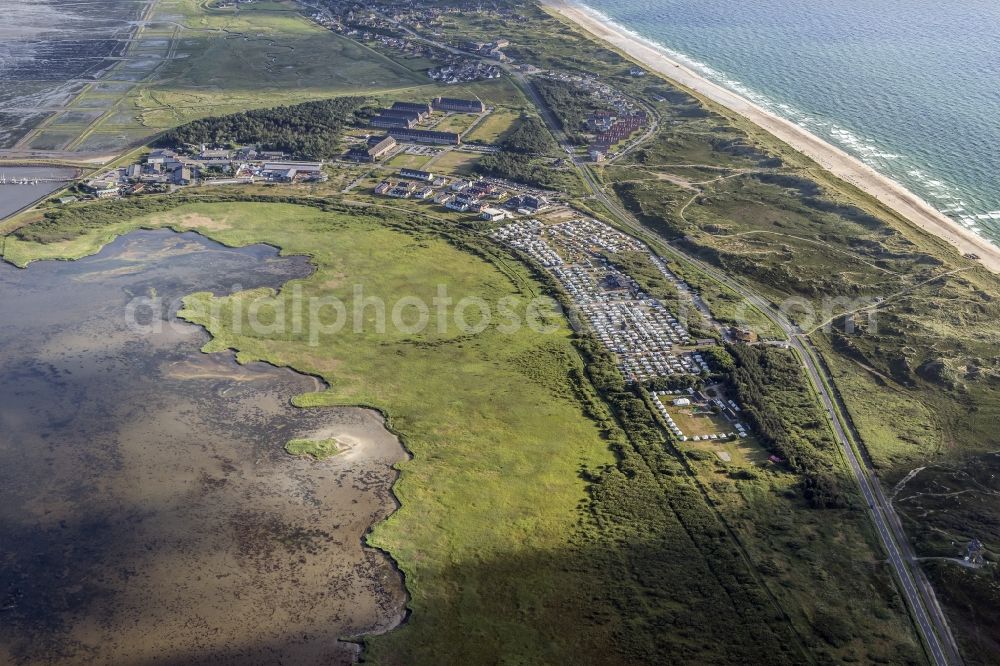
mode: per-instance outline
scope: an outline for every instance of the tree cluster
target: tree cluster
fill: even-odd
[[[828,432],[828,427],[803,376],[802,368],[791,352],[770,347],[734,345],[727,349],[733,360],[730,378],[746,418],[761,438],[764,445],[801,475],[804,495],[811,505],[818,508],[843,508],[847,503],[835,465],[834,443]]]
[[[622,661],[626,663],[658,663],[666,653],[679,663],[797,663],[787,627],[775,613],[722,525],[705,501],[677,449],[672,446],[639,387],[626,385],[611,353],[592,335],[580,335],[576,343],[586,363],[586,371],[574,371],[576,383],[584,387],[589,382],[597,391],[580,395],[590,415],[600,423],[617,457],[617,465],[587,472],[596,539],[609,539],[626,546],[627,557],[618,561],[610,550],[606,562],[597,562],[606,567],[605,578],[623,581],[600,592],[606,605],[619,609]],[[685,600],[680,607],[661,603],[664,598]],[[725,636],[715,628],[726,626]]]
[[[514,129],[507,134],[500,144],[501,148],[506,152],[531,155],[546,155],[555,152],[557,147],[555,142],[548,130],[540,119],[534,116],[523,115]]]
[[[555,183],[552,178],[551,171],[538,164],[535,160],[536,156],[552,154],[556,148],[556,143],[542,121],[532,116],[522,116],[518,124],[500,143],[503,152],[484,156],[477,165],[477,170],[483,174],[543,188],[553,187]]]
[[[160,146],[176,148],[199,144],[228,146],[245,145],[257,145],[266,150],[282,151],[301,159],[328,159],[340,152],[340,138],[344,125],[354,121],[355,113],[367,103],[362,97],[340,97],[330,99],[265,109],[259,109],[193,121],[165,133],[158,142]]]
[[[554,79],[536,78],[533,84],[547,107],[552,110],[561,124],[561,128],[574,143],[585,144],[588,140],[584,133],[587,117],[592,111],[609,108],[605,106],[597,104],[590,92],[581,89],[573,83]]]

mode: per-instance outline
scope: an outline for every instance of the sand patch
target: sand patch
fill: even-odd
[[[340,465],[356,460],[364,460],[383,456],[390,446],[399,447],[398,439],[386,430],[381,415],[376,412],[362,408],[347,408],[354,410],[357,417],[353,422],[348,424],[342,423],[335,426],[314,430],[293,441],[298,442],[336,442],[336,453],[326,458],[327,461],[335,461]],[[296,451],[290,451],[286,448],[287,452],[297,455]]]
[[[341,273],[332,276],[318,285],[322,290],[333,290],[338,288],[343,285],[348,275]]]
[[[137,263],[136,265],[124,266],[113,269],[88,273],[75,276],[71,279],[76,282],[100,282],[108,279],[141,273],[145,270],[145,266]]]
[[[232,226],[223,219],[219,219],[196,213],[189,213],[177,220],[175,217],[168,222],[180,228],[187,229],[194,229],[198,228],[213,231],[229,230]],[[160,223],[166,223],[165,221]]]
[[[223,355],[204,355],[166,364],[160,368],[163,376],[179,380],[223,380],[229,382],[241,382],[266,381],[271,379],[270,374],[247,366],[233,365],[228,358]]]

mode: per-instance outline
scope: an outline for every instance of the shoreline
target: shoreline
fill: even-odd
[[[81,178],[83,172],[83,168],[58,165],[25,165],[21,166],[15,165],[11,166],[0,163],[0,174],[5,175],[4,168],[17,169],[73,169],[73,176],[64,180],[56,179],[59,185],[44,192],[37,197],[25,203],[18,209],[6,211],[0,209],[0,225],[33,208],[43,201],[69,188]],[[1,236],[7,232],[0,232]],[[41,189],[45,189],[44,183]]]
[[[629,33],[599,16],[589,7],[565,0],[539,0],[542,6],[574,24],[590,35],[620,51],[656,73],[740,115],[812,160],[828,172],[863,191],[916,227],[947,242],[964,254],[974,254],[979,257],[978,262],[994,273],[1000,273],[1000,247],[949,218],[900,184],[801,127],[764,109],[735,93],[709,80],[668,56],[652,42]]]
[[[382,412],[364,406],[296,407],[292,397],[330,388],[324,377],[267,359],[240,361],[232,348],[213,353],[199,351],[214,335],[201,323],[187,321],[176,331],[166,326],[135,358],[132,371],[121,376],[148,378],[119,386],[107,403],[119,405],[155,394],[164,416],[136,421],[127,408],[120,418],[108,417],[109,437],[125,464],[108,477],[108,488],[95,501],[113,496],[126,513],[149,497],[150,487],[166,496],[183,492],[192,501],[156,504],[144,521],[154,526],[122,540],[100,538],[101,543],[123,544],[92,563],[132,561],[148,565],[155,552],[166,551],[150,570],[165,572],[139,581],[109,575],[98,611],[129,620],[92,631],[82,611],[55,608],[54,613],[65,613],[67,633],[140,661],[169,642],[185,656],[201,651],[252,661],[262,652],[256,644],[301,664],[321,651],[338,663],[358,663],[363,645],[350,637],[382,634],[398,627],[408,616],[409,593],[401,570],[392,555],[367,544],[368,533],[400,508],[394,489],[399,476],[397,465],[411,455]],[[281,454],[283,435],[306,436],[319,430],[357,442],[348,459],[334,458],[320,465]],[[297,609],[318,599],[309,589],[337,590],[308,616],[288,615],[289,622],[308,631],[308,637],[268,636],[267,620],[255,623],[231,622],[247,605]],[[151,237],[137,250],[124,243],[106,255],[126,262],[151,258],[180,276],[190,271],[168,251],[185,232],[163,230],[168,236]],[[106,332],[102,324],[72,337],[60,362],[68,364],[97,339],[114,347],[145,338],[143,331]],[[277,269],[256,268],[254,282],[275,289],[316,270],[301,254],[288,254]],[[146,607],[130,604],[128,592],[138,583],[141,596],[158,599],[164,586],[159,581],[167,581],[169,608],[165,614],[147,613]],[[65,276],[49,260],[35,279],[5,270],[13,285],[58,282]],[[270,243],[262,256],[250,242],[232,250],[247,265],[259,265],[259,258],[280,258],[280,248]],[[112,314],[127,305],[130,289],[125,285],[120,300],[101,299],[99,322],[114,322]],[[83,310],[101,293],[95,279],[69,280],[88,286],[80,298],[65,299]],[[215,633],[200,643],[183,619],[194,612]],[[155,431],[173,436],[154,448],[159,456],[148,462],[142,433]],[[75,463],[61,468],[67,476],[108,471],[100,455],[94,468]],[[72,271],[71,277],[103,274],[100,256]],[[196,250],[187,250],[207,275],[221,269]],[[240,429],[213,418],[221,405],[238,417]],[[231,593],[243,575],[253,578],[252,592]],[[148,625],[152,617],[159,625],[136,640],[130,629]],[[227,247],[200,233],[204,247]],[[87,506],[87,496],[75,496],[67,506]],[[169,441],[195,442],[193,454]],[[286,544],[287,551],[271,551],[272,539]],[[184,425],[174,431],[175,413],[184,414]],[[78,331],[71,314],[60,325]],[[142,284],[141,274],[130,274],[131,284]],[[240,272],[240,266],[218,264],[223,269]],[[57,511],[67,501],[56,494]],[[51,321],[34,324],[49,330]],[[205,585],[183,584],[196,578]],[[200,529],[183,529],[190,521]]]

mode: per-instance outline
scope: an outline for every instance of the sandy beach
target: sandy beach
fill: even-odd
[[[791,122],[769,112],[731,91],[710,81],[668,56],[654,44],[625,31],[586,7],[558,0],[542,0],[542,4],[652,70],[704,97],[741,115],[813,160],[838,177],[858,187],[920,228],[949,242],[964,254],[975,254],[989,270],[1000,273],[1000,248],[944,215],[901,185],[832,145]]]

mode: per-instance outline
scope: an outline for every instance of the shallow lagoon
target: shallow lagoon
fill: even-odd
[[[236,285],[277,287],[312,270],[303,257],[280,258],[271,247],[225,248],[194,234],[142,230],[117,240],[96,256],[74,262],[40,262],[23,271],[0,263],[0,616],[0,662],[7,663],[349,663],[357,649],[339,637],[392,628],[402,616],[405,597],[400,576],[383,554],[361,547],[364,531],[394,509],[392,464],[405,458],[403,449],[376,413],[361,409],[297,410],[288,401],[296,394],[323,388],[316,379],[262,364],[239,366],[229,354],[201,354],[207,333],[186,323],[141,328],[129,324],[129,301],[155,293],[167,302],[194,291],[228,292]],[[288,456],[282,447],[289,438],[331,436],[352,446],[348,452],[319,463]]]

